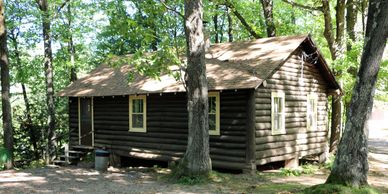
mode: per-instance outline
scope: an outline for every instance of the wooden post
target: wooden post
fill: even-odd
[[[285,168],[294,169],[299,167],[299,154],[297,151],[295,154],[295,157],[291,159],[287,160],[285,160]]]
[[[116,168],[120,168],[121,166],[121,156],[120,156],[117,154],[113,152],[111,152],[110,157],[110,162],[109,160],[110,165]]]
[[[249,97],[247,105],[247,112],[246,133],[246,155],[245,168],[243,169],[244,173],[255,173],[256,169],[256,165],[255,146],[255,95],[255,90],[250,90]]]

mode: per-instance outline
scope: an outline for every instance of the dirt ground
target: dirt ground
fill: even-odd
[[[300,191],[307,187],[318,184],[324,183],[329,172],[321,170],[312,175],[292,176],[290,177],[282,175],[278,172],[270,171],[261,172],[255,175],[222,173],[211,183],[195,185],[194,186],[170,183],[165,180],[160,178],[163,174],[168,173],[167,169],[157,168],[113,169],[111,167],[107,173],[100,173],[90,168],[64,167],[47,167],[41,168],[16,171],[17,170],[5,171],[0,172],[0,193],[175,193],[240,193],[292,193]],[[370,146],[370,160],[369,183],[383,193],[388,193],[388,129],[371,132],[369,144]]]

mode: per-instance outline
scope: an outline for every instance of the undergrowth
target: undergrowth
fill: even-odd
[[[317,185],[308,188],[303,191],[304,194],[312,194],[310,193],[319,194],[330,194],[334,193],[339,194],[377,194],[381,193],[379,192],[375,189],[371,187],[364,187],[358,188],[341,185],[333,184],[319,184],[321,185]]]
[[[303,174],[314,174],[319,170],[319,166],[311,164],[304,164],[306,165],[302,165],[299,167],[294,169],[286,168],[281,168],[280,171],[281,174],[287,176],[299,176]]]

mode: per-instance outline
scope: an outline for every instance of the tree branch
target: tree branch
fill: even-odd
[[[293,1],[289,0],[282,0],[283,2],[291,5],[297,7],[307,10],[312,11],[318,11],[323,12],[323,8],[322,6],[316,7],[309,6],[297,3]]]
[[[233,5],[229,0],[225,0],[225,4],[233,13],[240,21],[245,28],[253,37],[257,39],[262,38],[262,36],[261,36],[254,31],[252,27],[248,24],[242,15],[237,11]]]
[[[178,11],[168,6],[163,0],[159,0],[159,1],[166,9],[171,11],[178,15],[179,16],[183,19],[184,19],[184,15]]]

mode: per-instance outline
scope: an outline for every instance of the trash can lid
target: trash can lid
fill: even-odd
[[[110,152],[109,152],[105,150],[100,149],[96,149],[95,152],[96,156],[109,156]]]

